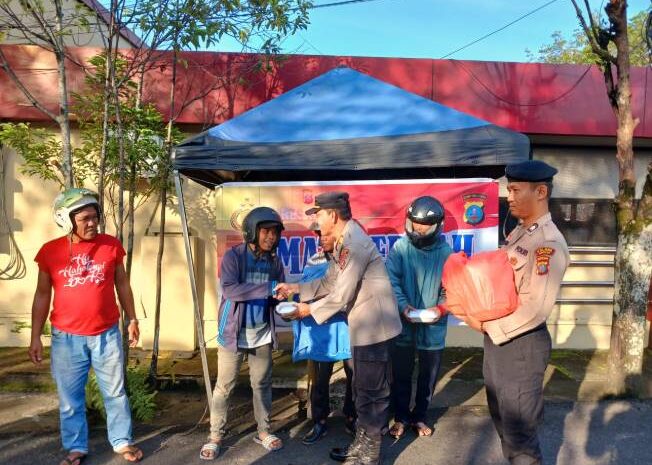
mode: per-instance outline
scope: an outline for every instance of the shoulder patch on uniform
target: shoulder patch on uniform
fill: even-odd
[[[536,269],[537,275],[544,275],[548,274],[549,270],[550,258],[555,254],[555,249],[551,247],[540,247],[536,249]]]
[[[530,234],[532,234],[535,230],[539,228],[539,224],[538,223],[534,223],[529,227],[527,228],[527,232]]]
[[[338,263],[340,268],[340,269],[344,269],[345,267],[348,262],[349,254],[349,250],[347,247],[343,247],[339,255]]]

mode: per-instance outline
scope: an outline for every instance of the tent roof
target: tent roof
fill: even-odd
[[[229,179],[224,172],[247,172],[246,180],[282,179],[287,180],[314,179],[320,173],[337,171],[340,178],[350,177],[345,172],[387,170],[412,170],[416,168],[501,166],[511,162],[525,160],[529,155],[529,141],[526,136],[450,108],[348,68],[341,67],[332,70],[294,89],[181,143],[175,148],[174,167],[194,179],[209,184]]]

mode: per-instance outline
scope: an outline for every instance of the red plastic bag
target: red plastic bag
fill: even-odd
[[[468,315],[482,322],[498,319],[513,313],[516,309],[519,303],[514,280],[514,273],[506,252],[501,250],[486,252],[480,252],[468,258],[464,252],[453,254],[447,260],[443,268],[442,283],[446,291],[446,302],[445,307],[453,314],[461,318]]]

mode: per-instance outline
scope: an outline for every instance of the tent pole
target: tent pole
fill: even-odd
[[[189,236],[189,232],[184,199],[179,170],[174,170],[174,178],[178,201],[186,254],[187,262],[192,294],[194,310],[194,316],[198,340],[203,371],[203,375],[208,404],[212,402],[212,388],[206,350],[203,330],[202,317],[199,304],[194,265],[191,246]]]

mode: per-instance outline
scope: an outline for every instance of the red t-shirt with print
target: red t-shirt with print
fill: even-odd
[[[120,242],[112,236],[99,233],[94,240],[73,243],[65,236],[46,243],[40,250],[35,258],[40,270],[49,274],[54,292],[53,307],[50,317],[51,324],[59,330],[78,335],[97,335],[111,328],[120,318],[114,290],[114,276],[116,267],[122,263],[125,252]]]

